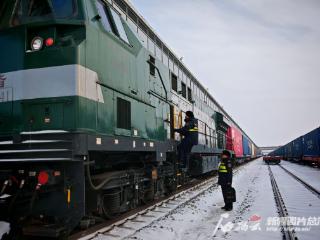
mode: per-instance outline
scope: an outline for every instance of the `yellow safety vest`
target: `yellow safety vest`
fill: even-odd
[[[228,171],[224,163],[222,161],[219,166],[218,172],[219,171],[221,173],[228,173]]]
[[[198,132],[198,126],[197,121],[196,123],[194,119],[191,123],[191,128],[187,131],[192,132]]]

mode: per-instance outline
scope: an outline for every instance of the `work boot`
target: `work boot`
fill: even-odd
[[[221,209],[226,209],[226,204],[225,206],[221,207]]]
[[[224,207],[225,211],[232,211],[233,209],[233,204],[231,203],[226,204],[226,205],[225,209]]]

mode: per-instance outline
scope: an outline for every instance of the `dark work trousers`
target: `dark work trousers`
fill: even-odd
[[[227,196],[227,192],[230,192],[231,188],[231,185],[228,185],[225,184],[221,185],[221,186],[223,197],[225,204],[226,208],[233,208],[233,202],[228,199]]]
[[[192,144],[191,140],[187,137],[183,139],[182,140],[180,144],[179,144],[177,148],[178,150],[178,158],[183,165],[184,167],[188,168],[189,163],[188,162],[189,156],[191,152],[192,148],[194,144]]]

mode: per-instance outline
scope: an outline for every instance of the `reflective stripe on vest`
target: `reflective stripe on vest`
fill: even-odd
[[[199,130],[197,129],[199,128],[195,127],[190,129],[187,131],[193,132],[197,132]]]
[[[226,166],[225,167],[224,163],[220,163],[219,168],[218,172],[219,171],[221,173],[228,173]]]

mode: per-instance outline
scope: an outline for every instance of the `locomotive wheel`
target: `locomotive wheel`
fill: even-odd
[[[151,185],[150,188],[146,189],[143,193],[142,202],[145,204],[147,204],[153,201],[155,196],[154,185],[154,183],[149,184]]]
[[[167,178],[165,183],[166,185],[167,190],[167,194],[174,193],[172,192],[176,191],[177,187],[177,183],[174,179],[170,178]]]
[[[101,193],[102,205],[101,205],[103,216],[108,219],[112,219],[119,215],[120,211],[121,201],[121,190],[119,189],[113,189],[111,190],[105,191]]]

